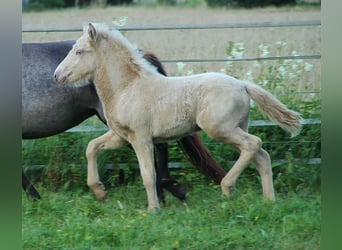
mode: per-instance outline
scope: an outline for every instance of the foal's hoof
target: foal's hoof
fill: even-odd
[[[225,186],[221,185],[221,189],[223,194],[226,196],[231,196],[233,194],[235,187],[236,186]]]
[[[101,201],[105,203],[107,203],[109,200],[108,196],[106,193],[104,196],[100,198]]]
[[[90,187],[94,193],[97,199],[101,201],[106,202],[108,201],[108,197],[106,192],[104,191],[104,187],[102,183],[100,182],[95,184],[90,186]]]
[[[169,191],[172,195],[176,197],[182,201],[185,201],[186,199],[186,192],[185,188],[174,179],[170,179],[162,178],[161,181],[161,187],[164,188]]]
[[[105,192],[101,190],[101,192],[95,191],[94,192],[97,199],[106,203],[106,201],[107,203],[109,199],[107,194]]]
[[[160,212],[160,208],[158,207],[154,207],[152,208],[148,208],[148,212],[153,213],[151,214],[156,214]]]

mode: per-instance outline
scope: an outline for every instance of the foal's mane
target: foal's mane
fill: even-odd
[[[148,71],[150,72],[157,73],[157,68],[149,63],[144,57],[144,55],[142,51],[138,49],[136,45],[132,44],[120,31],[105,24],[100,23],[96,23],[92,25],[94,26],[98,35],[108,40],[111,45],[117,48],[121,55],[120,59],[126,61],[127,63],[132,65],[132,69],[140,74],[144,71]]]

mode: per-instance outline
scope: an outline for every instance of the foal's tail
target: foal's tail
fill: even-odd
[[[199,171],[205,175],[210,176],[216,183],[220,183],[226,173],[225,171],[213,158],[202,142],[198,134],[193,134],[184,137],[180,139],[180,143],[183,150],[189,158],[193,165],[195,165]]]
[[[266,114],[269,118],[275,122],[280,126],[291,133],[292,137],[298,135],[302,128],[301,123],[302,118],[300,114],[296,112],[289,109],[274,96],[270,93],[263,89],[257,85],[252,83],[246,83],[245,81],[245,86],[246,90],[250,96],[256,103],[262,112]]]

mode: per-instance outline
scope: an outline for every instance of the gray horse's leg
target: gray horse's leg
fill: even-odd
[[[108,132],[97,138],[90,141],[86,150],[86,155],[88,164],[88,168],[87,183],[94,193],[97,198],[104,201],[109,200],[103,186],[99,178],[97,164],[97,155],[101,150],[108,149],[113,149],[121,147],[128,143],[120,137],[113,131],[109,130]]]
[[[41,197],[39,193],[35,188],[28,178],[25,174],[22,168],[22,188],[24,189],[28,196],[34,200],[38,200],[42,198]]]

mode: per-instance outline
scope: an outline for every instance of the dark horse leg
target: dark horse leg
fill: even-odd
[[[22,168],[22,187],[25,191],[27,193],[28,197],[32,198],[33,200],[37,200],[41,199],[41,197],[39,193],[31,183],[28,178],[25,174]]]
[[[159,166],[156,168],[157,178],[157,190],[159,199],[163,202],[165,202],[165,198],[164,196],[163,189],[167,190],[173,195],[179,199],[183,201],[186,199],[186,192],[185,188],[181,185],[179,184],[177,180],[171,177],[169,168],[168,167],[168,144],[166,143],[162,143],[160,144],[156,144],[156,146],[157,154],[155,158],[156,160],[156,166]]]
[[[226,173],[222,168],[213,158],[202,142],[198,134],[194,134],[182,138],[179,143],[186,155],[189,159],[197,168],[202,174],[208,176],[219,185]],[[186,191],[184,187],[179,184],[177,180],[171,177],[169,168],[168,167],[168,144],[157,144],[156,146],[157,152],[156,159],[158,168],[156,168],[157,174],[157,189],[159,198],[164,202],[165,202],[163,191],[164,188],[169,191],[173,195],[183,201],[186,199]]]
[[[180,144],[185,154],[189,159],[197,168],[201,173],[212,178],[219,185],[222,180],[226,173],[224,169],[216,162],[210,154],[208,150],[207,150],[198,134],[194,134],[187,136],[180,139]]]

